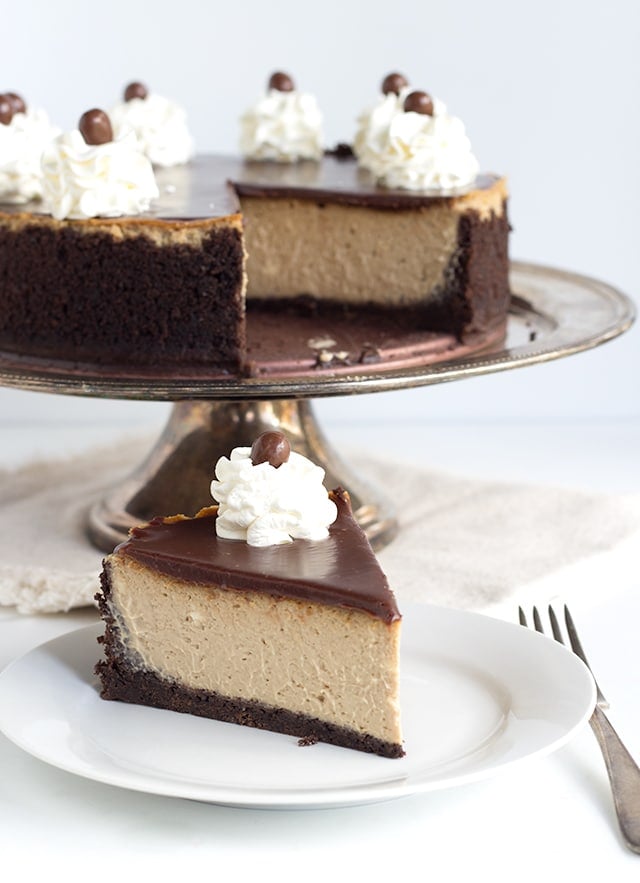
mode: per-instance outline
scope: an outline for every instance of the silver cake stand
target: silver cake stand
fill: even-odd
[[[27,390],[96,397],[168,401],[175,402],[168,423],[153,448],[131,475],[92,507],[87,528],[93,544],[107,552],[126,537],[130,527],[160,514],[193,513],[210,503],[209,486],[216,460],[238,445],[248,445],[265,429],[280,428],[290,438],[293,448],[325,468],[327,487],[343,486],[350,491],[355,515],[377,549],[389,542],[398,530],[392,504],[361,481],[329,444],[313,413],[312,398],[395,390],[441,383],[540,363],[581,352],[611,340],[629,328],[636,314],[632,303],[624,294],[597,280],[541,266],[513,262],[511,269],[512,300],[505,335],[463,347],[450,340],[442,348],[418,350],[408,357],[354,365],[332,360],[328,365],[296,370],[285,365],[257,366],[252,376],[244,377],[175,369],[147,374],[46,360],[38,360],[0,352],[0,383]]]

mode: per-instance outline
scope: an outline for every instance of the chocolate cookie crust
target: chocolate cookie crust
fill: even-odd
[[[41,216],[8,227],[0,224],[0,347],[6,351],[101,364],[203,364],[214,363],[233,371],[238,368],[244,351],[243,246],[240,229],[225,226],[179,231],[162,231],[164,241],[159,242],[156,232],[140,229],[123,236],[114,225],[93,225],[88,229],[75,223],[59,224]]]

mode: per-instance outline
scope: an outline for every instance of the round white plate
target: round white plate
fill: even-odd
[[[140,791],[235,806],[285,809],[331,807],[379,801],[470,782],[493,774],[527,758],[560,748],[590,716],[595,702],[594,683],[583,662],[556,642],[522,627],[477,614],[423,605],[405,605],[403,625],[401,700],[406,756],[401,759],[388,759],[323,744],[299,748],[295,738],[162,710],[101,700],[93,667],[101,653],[95,639],[103,630],[101,625],[80,629],[46,643],[11,664],[0,675],[0,730],[12,741],[37,758],[68,771],[100,782]]]

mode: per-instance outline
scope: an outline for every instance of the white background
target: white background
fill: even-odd
[[[199,151],[234,151],[240,112],[262,91],[266,76],[276,67],[290,71],[301,88],[315,93],[325,113],[327,141],[350,140],[358,112],[375,99],[382,75],[395,68],[407,73],[414,85],[436,93],[464,120],[482,168],[508,174],[511,189],[512,257],[597,276],[635,297],[640,290],[638,252],[640,29],[640,6],[632,0],[606,2],[543,0],[528,4],[499,0],[435,3],[343,2],[205,2],[198,0],[147,3],[118,0],[100,4],[62,0],[25,0],[2,11],[9,38],[3,41],[3,89],[20,91],[32,104],[44,106],[59,125],[70,129],[88,106],[110,106],[130,79],[142,79],[154,89],[185,104]],[[318,409],[328,423],[364,421],[384,411],[392,418],[454,421],[467,419],[608,418],[624,422],[639,415],[638,376],[640,372],[639,332],[637,328],[620,339],[594,351],[547,365],[425,389],[320,401]],[[0,389],[0,421],[32,421],[45,417],[110,423],[164,420],[165,404],[94,401]]]

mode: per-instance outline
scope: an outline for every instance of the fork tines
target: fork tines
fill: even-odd
[[[611,785],[617,817],[626,845],[640,855],[640,769],[624,745],[602,709],[608,706],[594,677],[597,694],[596,706],[590,719],[590,723],[603,755]],[[581,660],[593,675],[578,637],[576,627],[565,604],[564,609],[564,621],[568,638],[568,646]],[[566,646],[561,625],[551,604],[548,609],[548,617],[554,640]],[[543,619],[535,605],[532,609],[533,629],[544,635]],[[530,628],[523,607],[519,607],[518,619],[522,626]]]
[[[578,636],[575,624],[567,606],[563,605],[564,619],[570,649],[581,659],[593,675],[591,668]],[[548,616],[553,638],[560,643],[567,646],[558,618],[552,605],[548,605]],[[533,628],[541,634],[545,634],[542,618],[537,607],[533,605],[532,610]],[[594,676],[598,697],[598,704],[602,707],[608,707],[608,703],[604,697]],[[519,624],[525,627],[529,627],[527,617],[522,607],[518,607]]]

